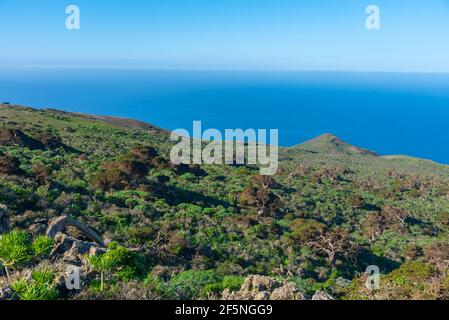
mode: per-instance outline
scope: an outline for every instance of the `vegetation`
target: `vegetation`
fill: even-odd
[[[55,300],[58,296],[58,292],[54,284],[54,274],[50,270],[46,269],[39,269],[41,270],[36,270],[31,273],[31,279],[28,281],[22,278],[12,283],[11,287],[12,287],[15,292],[21,300]]]
[[[279,173],[272,177],[261,177],[256,166],[208,165],[203,166],[173,165],[168,156],[172,145],[167,132],[146,124],[115,118],[105,118],[3,105],[0,109],[0,204],[6,206],[10,232],[0,237],[0,282],[6,280],[15,293],[15,298],[27,299],[84,298],[139,298],[143,297],[177,299],[219,298],[224,290],[238,291],[247,275],[262,275],[293,282],[307,295],[322,289],[341,299],[445,299],[449,297],[449,167],[428,161],[400,156],[381,157],[372,152],[352,146],[331,135],[325,135],[292,148],[281,148]],[[67,215],[89,226],[111,242],[105,253],[84,257],[95,276],[86,278],[79,296],[68,296],[55,285],[55,270],[42,267],[54,263],[48,258],[56,243],[43,235],[50,220],[60,215]],[[377,265],[381,272],[381,287],[374,291],[367,291],[365,269],[370,265]],[[32,276],[21,276],[26,270],[32,270]],[[124,288],[135,295],[124,295]]]

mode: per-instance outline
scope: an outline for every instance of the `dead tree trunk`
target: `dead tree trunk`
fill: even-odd
[[[52,220],[49,225],[46,232],[47,236],[54,238],[58,232],[61,232],[66,229],[67,226],[71,226],[75,227],[80,230],[83,234],[101,247],[105,247],[104,241],[101,236],[89,227],[67,216],[62,216]]]

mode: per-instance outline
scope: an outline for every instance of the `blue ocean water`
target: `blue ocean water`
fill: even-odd
[[[165,71],[102,69],[17,69],[5,68],[0,71],[0,101],[37,107],[50,107],[69,111],[125,117],[143,120],[167,129],[185,128],[192,131],[192,120],[201,120],[204,128],[215,128],[222,130],[229,128],[279,129],[280,145],[287,146],[298,144],[323,133],[330,132],[353,144],[370,149],[382,154],[402,154],[429,159],[449,164],[449,75],[437,74],[352,73],[312,72]]]

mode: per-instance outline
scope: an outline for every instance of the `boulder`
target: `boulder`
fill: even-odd
[[[323,291],[318,290],[314,295],[313,294],[312,300],[335,300],[335,298],[329,294]]]
[[[52,264],[51,267],[55,274],[55,281],[56,287],[62,299],[72,299],[86,288],[91,281],[96,278],[96,274],[88,264],[86,263],[79,265],[73,263],[69,263],[61,260]],[[79,277],[79,290],[75,287],[67,287],[67,281],[69,281],[75,266],[77,269]]]
[[[271,294],[270,300],[305,300],[306,298],[304,294],[300,291],[299,290],[294,283],[286,281],[284,281],[284,284],[280,287],[275,289]]]
[[[270,293],[266,291],[262,291],[258,293],[257,293],[255,297],[254,296],[254,300],[262,301],[267,300],[271,299],[270,298]]]
[[[275,289],[277,284],[274,279],[266,276],[253,275],[246,278],[239,292],[242,296],[252,300],[261,292],[270,292]]]
[[[299,290],[294,283],[286,281],[282,283],[275,279],[267,276],[252,275],[247,277],[239,291],[235,292],[231,292],[227,289],[223,291],[222,298],[226,300],[305,300],[305,295],[301,292]]]
[[[58,233],[54,238],[55,242],[55,245],[50,255],[53,260],[57,260],[61,259],[62,261],[76,265],[81,265],[85,256],[87,255],[90,256],[99,255],[105,252],[105,249],[101,248],[95,243],[82,241],[71,237],[66,235],[62,233]]]

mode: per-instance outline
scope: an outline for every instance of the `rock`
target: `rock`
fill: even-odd
[[[0,234],[7,233],[9,232],[9,223],[7,213],[7,208],[5,205],[1,204],[0,205]]]
[[[52,265],[52,268],[56,274],[55,281],[56,286],[60,294],[60,297],[64,299],[71,299],[78,294],[83,291],[86,287],[96,276],[96,274],[88,264],[84,264],[79,266],[61,261]],[[75,287],[67,287],[67,281],[73,284],[70,277],[73,277],[73,267],[78,267],[79,281],[79,290]]]
[[[294,283],[286,281],[285,280],[283,286],[275,289],[272,293],[270,299],[273,300],[304,300],[306,299],[304,293],[300,292]]]
[[[80,265],[84,259],[84,256],[87,255],[92,256],[101,254],[105,252],[104,248],[100,248],[97,244],[90,242],[86,242],[73,238],[61,233],[57,233],[54,239],[56,244],[53,249],[50,256],[54,260],[62,259],[65,262],[70,263],[76,265]]]
[[[270,277],[264,276],[253,275],[246,278],[241,288],[240,293],[245,297],[249,299],[254,299],[259,293],[263,291],[267,291],[271,292],[276,286],[276,281]]]
[[[270,277],[255,275],[251,275],[246,278],[240,290],[236,292],[232,292],[227,289],[223,291],[222,296],[223,300],[305,300],[305,295],[301,292],[299,290],[294,283],[286,281],[282,283]]]
[[[262,301],[263,300],[269,300],[270,296],[270,293],[266,291],[262,291],[258,293],[257,293],[255,297],[254,296],[254,300]]]
[[[329,294],[323,291],[318,291],[313,295],[312,300],[335,300],[335,298]]]
[[[91,246],[89,250],[88,256],[89,255],[90,257],[94,256],[98,256],[103,254],[107,251],[105,249],[95,246]]]

